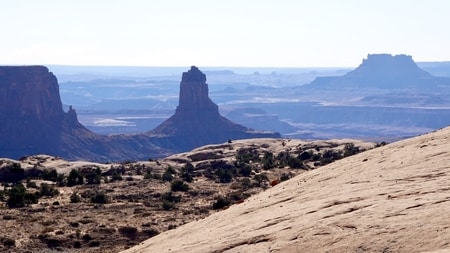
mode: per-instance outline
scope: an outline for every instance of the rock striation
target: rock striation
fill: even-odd
[[[227,140],[253,138],[277,138],[281,137],[279,133],[267,132],[253,130],[233,122],[220,115],[218,107],[209,97],[209,90],[206,81],[206,75],[200,71],[197,67],[192,66],[189,71],[183,73],[180,85],[179,105],[176,109],[175,114],[147,134],[159,139],[161,145],[177,152],[187,151],[193,148],[209,144],[226,142]]]
[[[349,72],[343,76],[329,77],[318,77],[306,86],[320,88],[366,88],[389,89],[396,89],[413,88],[425,90],[434,89],[440,85],[444,84],[446,85],[450,84],[450,78],[436,77],[418,67],[411,56],[407,55],[373,54],[369,54],[357,68]]]
[[[71,106],[68,112],[64,112],[59,93],[59,86],[56,78],[45,66],[2,66],[0,70],[0,114],[2,121],[0,125],[0,157],[18,158],[24,156],[39,154],[46,154],[59,156],[72,160],[111,161],[137,159],[147,159],[153,156],[163,156],[171,153],[153,144],[147,136],[127,136],[123,135],[115,136],[106,136],[98,135],[88,130],[78,122],[76,111]]]

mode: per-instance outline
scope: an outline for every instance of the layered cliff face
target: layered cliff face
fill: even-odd
[[[10,66],[6,67],[0,67],[0,114],[3,122],[0,126],[0,154],[3,156],[14,157],[20,155],[33,154],[40,150],[43,153],[56,153],[59,149],[63,123],[66,114],[63,110],[59,94],[59,89],[56,78],[46,67],[40,66]]]
[[[281,135],[276,133],[257,131],[245,127],[232,122],[219,114],[218,106],[209,98],[208,91],[208,85],[206,82],[206,75],[193,65],[190,70],[183,73],[180,87],[179,104],[174,115],[150,132],[148,134],[158,139],[161,145],[177,152],[186,151],[206,144],[219,143],[234,139],[257,138],[268,137],[277,138]]]
[[[153,144],[147,136],[140,135],[134,136],[101,136],[90,131],[79,123],[75,111],[71,106],[68,112],[63,112],[57,79],[45,66],[7,66],[0,68],[0,116],[2,121],[0,125],[0,157],[18,158],[24,156],[38,154],[46,154],[59,156],[72,160],[78,159],[96,161],[114,161],[140,159],[164,156],[170,152]]]
[[[26,117],[42,121],[56,119],[61,120],[64,116],[56,77],[44,66],[26,66],[22,67],[9,66],[5,67],[0,67],[0,113],[4,119],[12,119]]]

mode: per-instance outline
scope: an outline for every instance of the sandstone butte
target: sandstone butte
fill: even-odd
[[[177,152],[184,152],[208,144],[225,142],[229,140],[239,139],[262,138],[280,138],[281,134],[265,131],[259,131],[245,127],[235,123],[220,115],[218,105],[213,102],[209,97],[209,90],[206,77],[197,67],[191,66],[190,70],[183,72],[180,84],[179,103],[176,109],[175,114],[155,128],[147,133],[149,136],[154,137],[154,142],[167,149]]]
[[[71,160],[85,160],[101,162],[106,162],[126,160],[145,160],[149,158],[162,157],[175,153],[187,151],[207,144],[222,143],[229,140],[253,138],[279,138],[280,134],[276,133],[253,130],[232,122],[219,114],[218,107],[209,97],[205,74],[193,66],[189,71],[183,73],[180,85],[180,92],[179,105],[174,115],[155,129],[142,134],[104,136],[92,132],[79,123],[75,110],[70,106],[67,112],[63,110],[57,78],[46,66],[0,66],[0,116],[2,120],[0,127],[0,157],[17,158],[24,156],[40,154],[56,155]]]
[[[125,251],[126,253],[149,252],[450,252],[450,127],[431,133],[397,142],[352,156],[317,169],[302,174],[250,198],[243,202],[208,217],[165,232]]]

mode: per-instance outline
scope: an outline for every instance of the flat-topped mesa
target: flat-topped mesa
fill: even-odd
[[[5,119],[27,117],[31,119],[46,120],[62,119],[64,116],[59,92],[59,88],[56,77],[49,71],[47,67],[41,66],[5,66],[0,68],[0,115]]]
[[[196,66],[192,66],[189,71],[183,72],[180,87],[179,100],[179,104],[176,110],[177,113],[188,113],[188,114],[201,112],[210,114],[213,113],[219,115],[218,108],[216,104],[212,102],[208,95],[209,92],[208,85],[206,82],[206,75],[200,71]]]
[[[363,59],[363,62],[354,70],[346,74],[347,77],[363,77],[367,78],[370,77],[377,78],[375,77],[390,78],[430,78],[431,74],[421,69],[417,65],[413,60],[412,56],[402,54],[398,55],[382,54],[368,54],[367,59]]]
[[[439,85],[450,85],[450,78],[436,77],[423,70],[413,61],[412,56],[401,54],[402,55],[379,54],[369,54],[357,68],[342,76],[318,77],[312,82],[306,86],[318,88],[347,88],[358,89],[362,88],[377,89],[415,89],[430,90],[438,88]]]

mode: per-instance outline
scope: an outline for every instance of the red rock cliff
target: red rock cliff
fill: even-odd
[[[9,66],[0,68],[0,110],[3,117],[8,119],[12,118],[27,117],[38,120],[46,120],[63,119],[64,113],[59,93],[59,88],[56,77],[44,66]]]

